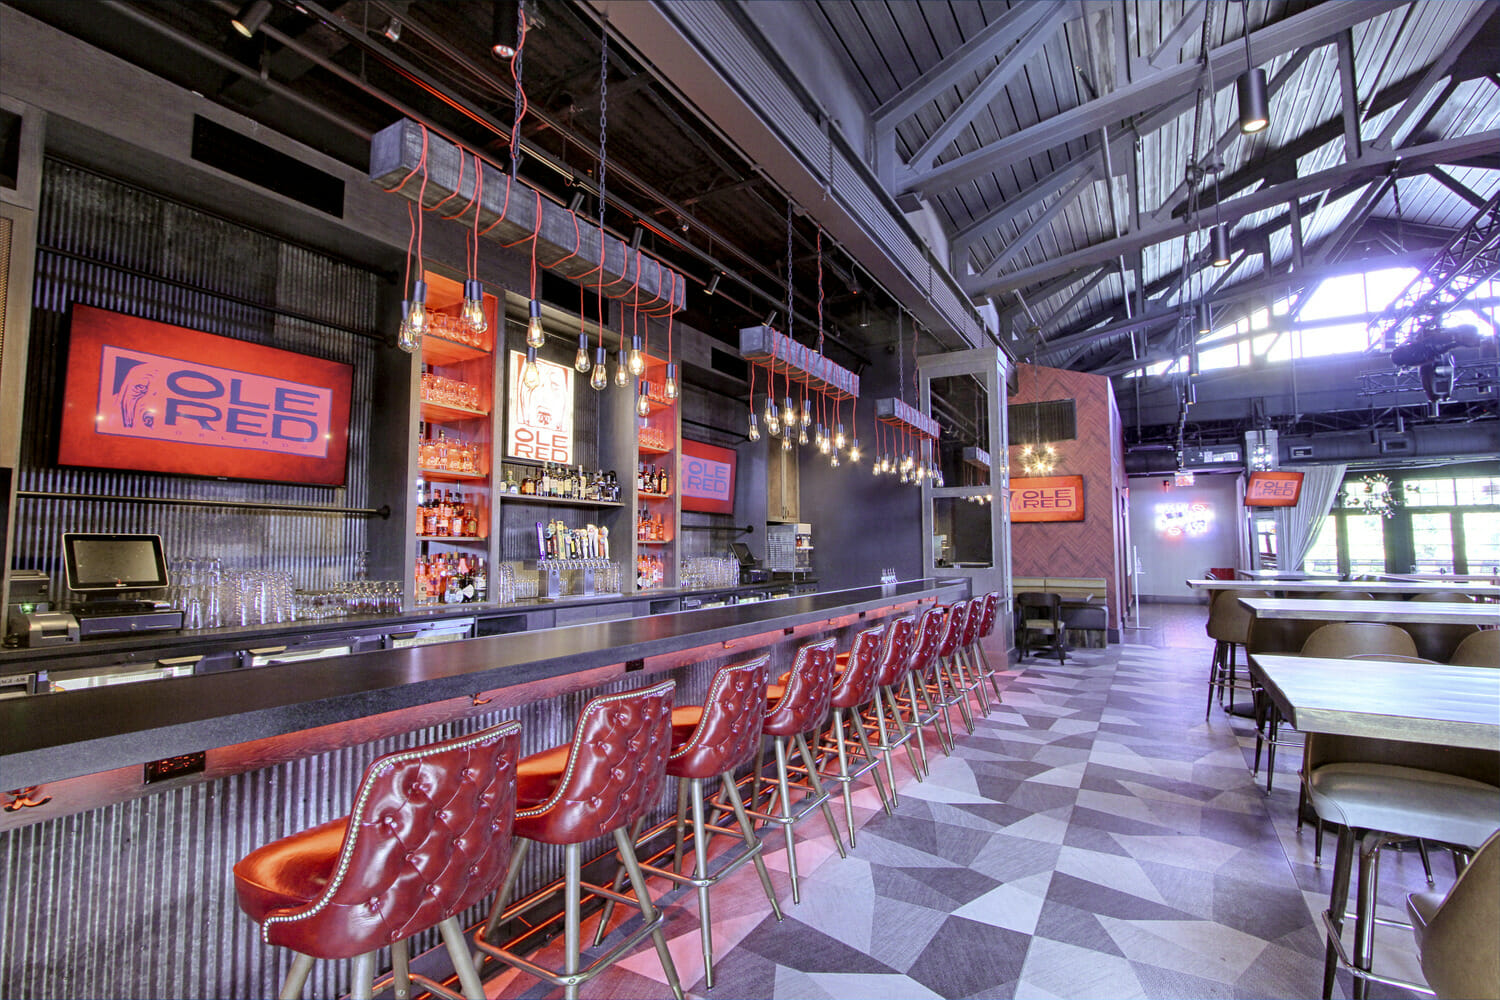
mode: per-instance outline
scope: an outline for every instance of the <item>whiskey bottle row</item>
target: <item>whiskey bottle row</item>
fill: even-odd
[[[644,463],[638,463],[637,489],[646,494],[669,495],[671,488],[671,479],[665,467],[651,466]]]
[[[586,472],[581,465],[575,468],[546,462],[536,475],[527,470],[518,481],[514,470],[507,470],[504,485],[506,494],[576,500],[586,502],[619,503],[620,489],[616,473],[599,470],[592,473]]]
[[[424,536],[435,537],[477,538],[481,535],[479,514],[476,508],[466,501],[462,491],[432,488],[423,499],[419,486],[417,517],[417,533]]]
[[[421,605],[483,602],[488,600],[488,578],[483,558],[462,554],[447,553],[418,558],[416,564],[416,604]]]
[[[664,585],[665,578],[665,562],[661,557],[654,555],[640,555],[637,559],[637,590],[644,590],[656,589]]]

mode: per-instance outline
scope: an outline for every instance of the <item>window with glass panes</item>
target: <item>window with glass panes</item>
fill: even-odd
[[[1389,517],[1342,506],[1342,496],[1321,526],[1304,565],[1306,571],[1352,573],[1494,574],[1500,571],[1500,475],[1436,475],[1425,472],[1392,473],[1394,494],[1402,500]],[[1345,483],[1357,483],[1366,473],[1350,473]]]

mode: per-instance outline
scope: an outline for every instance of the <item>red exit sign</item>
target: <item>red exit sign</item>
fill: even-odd
[[[1010,511],[1012,522],[1063,522],[1084,520],[1084,485],[1082,476],[1062,476],[1012,479],[1010,483]]]

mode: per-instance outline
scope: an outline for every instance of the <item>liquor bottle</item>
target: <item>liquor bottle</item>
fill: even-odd
[[[473,577],[474,601],[480,603],[486,602],[488,598],[487,576],[484,559],[476,556],[476,567]]]
[[[472,504],[467,508],[465,518],[464,533],[467,537],[476,538],[480,536],[479,520],[478,515],[478,508],[477,504]]]
[[[514,477],[514,470],[507,470],[505,478],[505,493],[512,495],[519,494],[520,488]]]
[[[448,576],[443,594],[443,603],[448,604],[454,604],[462,602],[462,592],[456,570]]]
[[[520,493],[523,495],[534,495],[536,491],[535,486],[535,482],[528,471],[522,478],[520,486]]]
[[[664,467],[659,467],[657,473],[656,492],[664,495],[668,493],[668,482],[666,472]]]

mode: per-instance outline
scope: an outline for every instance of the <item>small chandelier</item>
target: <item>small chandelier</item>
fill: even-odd
[[[1023,472],[1028,476],[1046,476],[1051,474],[1056,467],[1058,455],[1054,446],[1048,443],[1034,445],[1028,443],[1021,448],[1020,461]]]
[[[1343,504],[1347,509],[1358,510],[1367,514],[1375,514],[1387,518],[1392,517],[1402,502],[1392,488],[1390,478],[1383,474],[1377,473],[1364,476],[1359,480],[1345,484],[1343,496]]]

